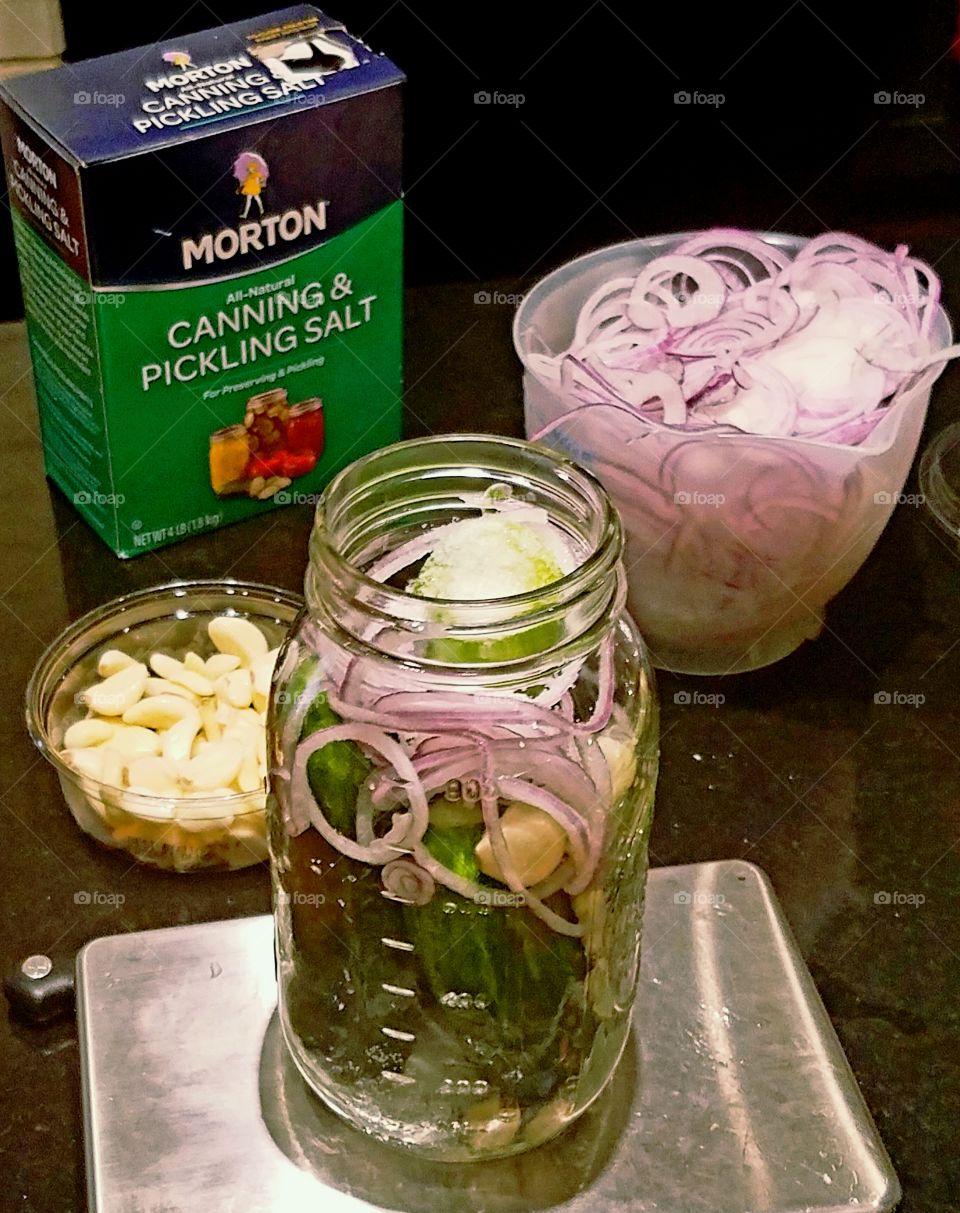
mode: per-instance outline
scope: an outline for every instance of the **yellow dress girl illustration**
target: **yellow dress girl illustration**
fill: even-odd
[[[266,161],[256,153],[242,152],[234,163],[234,175],[238,183],[238,193],[246,199],[241,217],[245,218],[249,215],[252,202],[256,202],[260,214],[265,213],[261,194],[270,174]]]

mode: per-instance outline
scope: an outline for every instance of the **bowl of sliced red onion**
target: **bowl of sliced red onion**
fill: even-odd
[[[832,232],[813,239],[715,229],[638,240],[602,249],[568,263],[541,281],[526,297],[515,317],[514,343],[524,366],[526,435],[569,455],[597,475],[614,499],[625,522],[630,603],[657,666],[686,673],[719,674],[750,670],[777,661],[822,631],[825,605],[853,576],[873,547],[895,506],[917,450],[933,383],[955,353],[936,274],[901,245],[891,254],[858,237]]]

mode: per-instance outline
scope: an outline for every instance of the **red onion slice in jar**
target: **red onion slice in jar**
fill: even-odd
[[[291,773],[291,795],[295,802],[308,805],[310,822],[330,845],[349,857],[370,865],[382,865],[409,848],[423,837],[429,822],[429,811],[423,787],[409,757],[398,743],[381,730],[362,723],[346,723],[319,730],[298,745]],[[381,756],[396,772],[408,798],[409,812],[395,815],[394,823],[386,835],[364,846],[340,833],[330,824],[314,797],[307,776],[307,762],[312,754],[334,741],[353,741],[362,744]]]

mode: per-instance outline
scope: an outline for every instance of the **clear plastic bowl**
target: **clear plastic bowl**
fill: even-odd
[[[524,367],[525,426],[529,438],[560,417],[564,418],[542,441],[590,469],[606,487],[622,515],[627,538],[625,561],[630,591],[629,604],[657,667],[692,674],[724,674],[750,670],[775,662],[821,631],[825,606],[853,576],[872,549],[894,509],[915,456],[933,384],[943,366],[935,366],[918,376],[861,445],[848,447],[789,437],[672,432],[654,429],[638,418],[635,436],[623,437],[630,422],[623,412],[601,407],[577,411],[580,401],[560,393],[537,377],[529,356],[560,353],[569,347],[580,309],[592,292],[611,278],[637,275],[647,262],[667,252],[693,233],[674,233],[603,248],[564,265],[536,284],[514,316],[514,344]],[[801,237],[756,232],[770,244],[793,252],[805,242]],[[938,347],[952,341],[948,317],[940,310],[932,328]],[[750,495],[762,484],[762,505]]]
[[[216,651],[207,634],[207,623],[214,617],[231,614],[250,619],[263,631],[271,648],[280,644],[304,603],[299,596],[271,586],[229,580],[176,582],[124,595],[88,613],[68,627],[45,651],[35,669],[26,690],[26,726],[35,745],[56,770],[67,805],[80,828],[103,845],[126,851],[145,864],[175,872],[242,868],[266,860],[265,811],[266,791],[182,801],[190,806],[189,817],[177,818],[178,801],[109,786],[78,773],[60,754],[65,730],[87,714],[77,695],[98,680],[97,663],[104,650],[119,649],[144,662],[154,651],[181,658],[192,648],[205,658]]]

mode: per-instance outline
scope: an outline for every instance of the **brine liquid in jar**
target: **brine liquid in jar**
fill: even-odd
[[[585,471],[540,447],[487,436],[457,435],[398,444],[358,462],[336,477],[319,504],[306,580],[307,608],[281,655],[272,707],[270,829],[282,1031],[290,1053],[308,1083],[333,1110],[376,1138],[438,1159],[471,1160],[516,1153],[551,1138],[584,1111],[610,1079],[627,1041],[638,972],[642,907],[657,761],[657,712],[647,653],[624,607],[621,525],[602,488]]]

